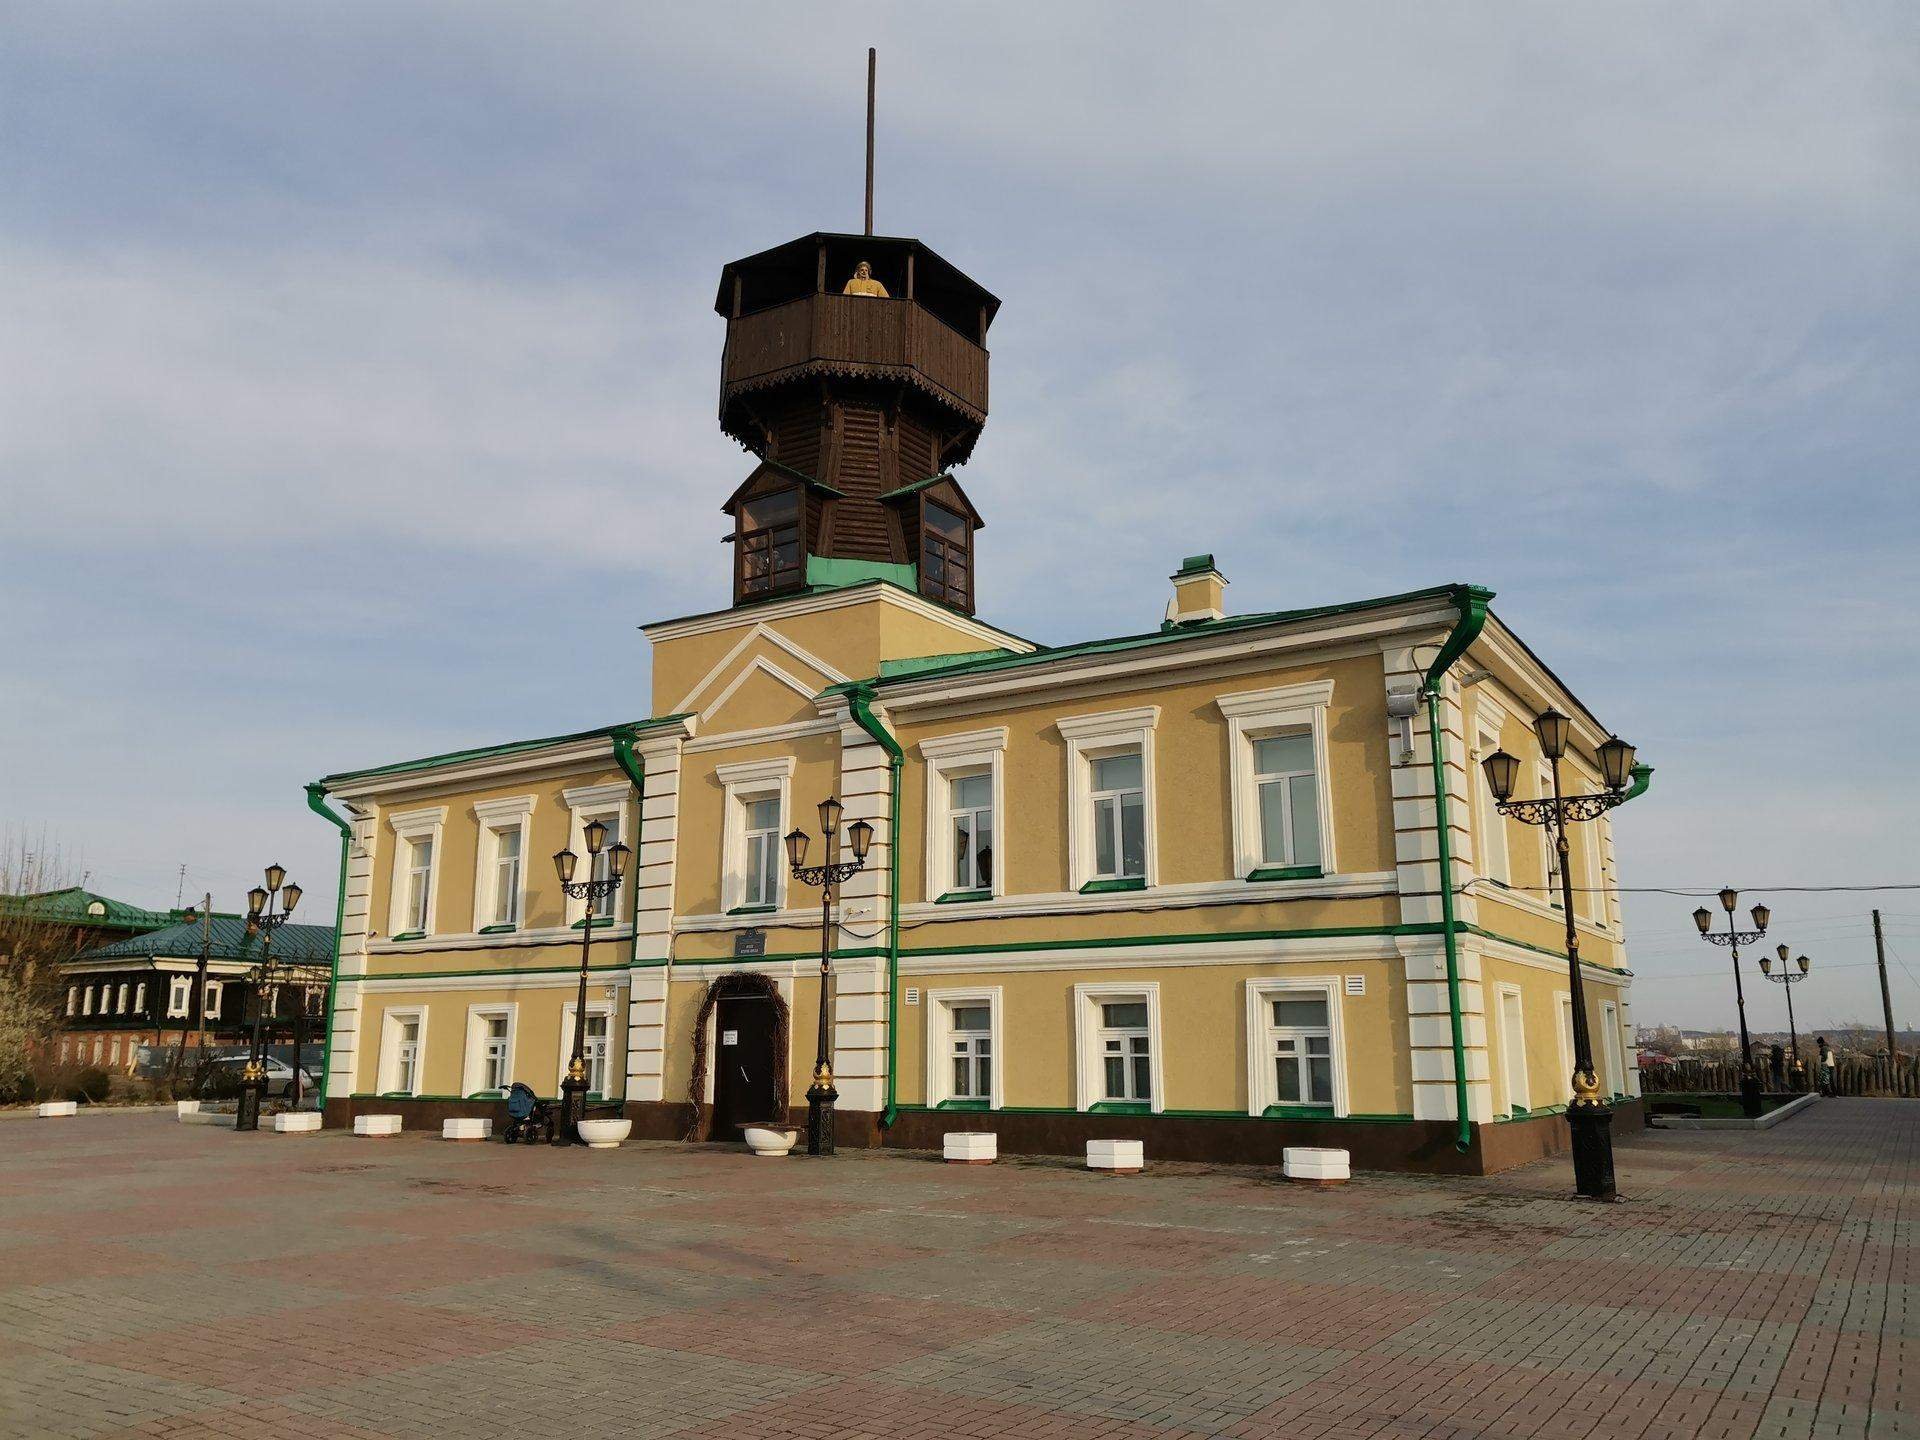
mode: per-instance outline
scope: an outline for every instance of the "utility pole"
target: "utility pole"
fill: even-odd
[[[211,936],[211,895],[209,891],[204,897],[200,913],[202,931],[201,948],[196,971],[196,984],[190,988],[188,1010],[183,1017],[179,1043],[174,1064],[174,1072],[176,1076],[183,1061],[188,1031],[196,1025],[196,1014],[199,1018],[199,1048],[204,1050],[204,991],[210,956]]]
[[[1890,1060],[1897,1059],[1897,1049],[1895,1041],[1895,1028],[1887,973],[1885,948],[1882,927],[1881,913],[1877,908],[1872,911],[1872,918],[1881,993],[1887,1046]]]

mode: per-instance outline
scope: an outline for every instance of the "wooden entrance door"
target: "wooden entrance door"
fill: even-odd
[[[713,1122],[710,1138],[715,1141],[741,1141],[743,1124],[774,1122],[784,1124],[785,1116],[775,1116],[776,1096],[775,1054],[778,1017],[771,999],[763,995],[722,996],[715,1007],[714,1068],[715,1084]]]

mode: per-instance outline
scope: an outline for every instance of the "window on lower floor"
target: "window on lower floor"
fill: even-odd
[[[1267,999],[1267,1047],[1273,1071],[1275,1103],[1280,1105],[1331,1106],[1334,1102],[1333,1048],[1328,996],[1323,993],[1302,992],[1295,994],[1272,994]]]
[[[1524,1011],[1521,993],[1516,989],[1501,988],[1497,993],[1497,1013],[1502,1069],[1510,1114],[1523,1114],[1531,1108],[1530,1086],[1528,1081],[1524,1023]]]
[[[986,1004],[962,1004],[950,1007],[949,1057],[951,1066],[951,1098],[956,1100],[992,1102],[992,1069],[991,1010]]]
[[[510,1049],[510,1017],[497,1014],[483,1017],[480,1064],[481,1078],[480,1089],[488,1091],[505,1091],[511,1084]]]
[[[223,1005],[223,982],[216,980],[206,980],[204,989],[202,1009],[204,1018],[217,1019],[221,1017]]]
[[[1100,1052],[1103,1101],[1119,1103],[1150,1103],[1152,1098],[1152,1071],[1151,1038],[1147,1003],[1142,1001],[1110,1001],[1101,1003],[1101,1022],[1097,1037]]]
[[[397,1028],[395,1078],[394,1090],[410,1095],[419,1093],[419,1078],[421,1022],[415,1017],[400,1022]]]
[[[584,1028],[583,1056],[586,1069],[590,1095],[603,1098],[609,1094],[610,1015],[602,1013],[588,1015]]]
[[[167,1011],[168,1018],[179,1018],[188,1016],[191,1006],[192,979],[184,975],[170,978]]]

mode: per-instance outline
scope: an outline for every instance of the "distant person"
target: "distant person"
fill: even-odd
[[[1830,1096],[1834,1094],[1835,1059],[1834,1053],[1823,1036],[1817,1038],[1819,1088],[1821,1094]]]
[[[1771,1045],[1769,1051],[1769,1066],[1775,1090],[1785,1089],[1785,1048],[1777,1042]]]

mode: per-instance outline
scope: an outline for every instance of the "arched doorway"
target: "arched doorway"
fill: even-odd
[[[788,1005],[772,978],[737,971],[720,977],[710,985],[695,1031],[696,1052],[691,1095],[695,1118],[693,1139],[699,1136],[707,1071],[711,1065],[713,1099],[704,1138],[713,1141],[740,1141],[744,1124],[786,1124],[787,1104]]]

